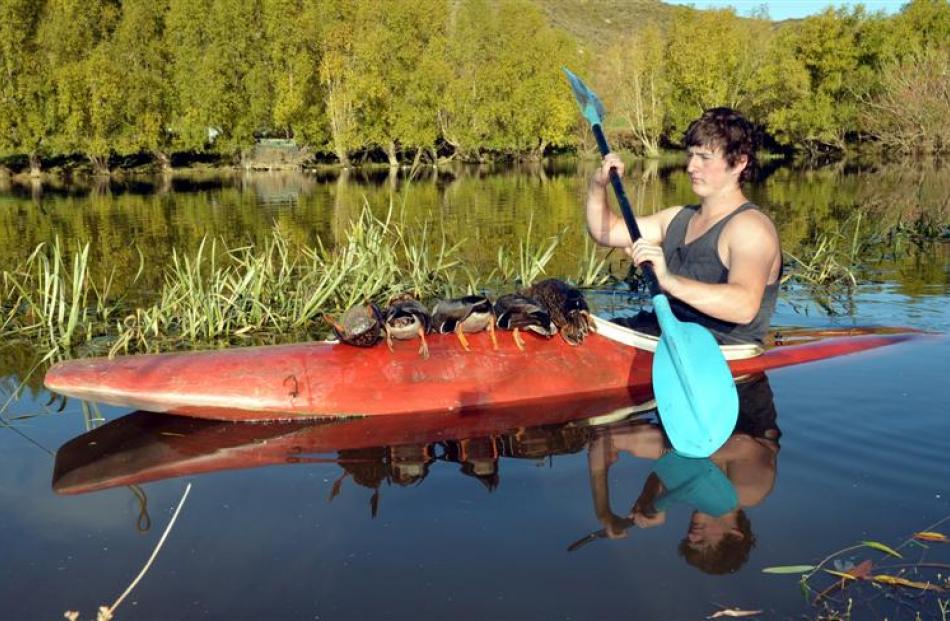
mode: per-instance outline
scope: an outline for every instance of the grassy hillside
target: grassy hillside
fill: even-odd
[[[665,26],[675,8],[658,0],[533,0],[547,15],[553,25],[571,34],[581,44],[582,49],[595,51],[610,45],[649,23],[659,23]]]

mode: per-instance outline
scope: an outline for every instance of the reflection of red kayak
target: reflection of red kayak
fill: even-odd
[[[47,388],[62,395],[138,409],[225,420],[269,421],[317,417],[342,417],[455,412],[589,396],[624,395],[640,402],[650,395],[652,352],[622,342],[631,332],[601,321],[602,330],[574,348],[559,339],[529,338],[525,352],[517,349],[509,335],[500,334],[498,351],[493,351],[487,333],[471,335],[472,351],[464,352],[453,335],[433,335],[429,342],[430,358],[422,360],[414,343],[397,343],[394,354],[384,346],[365,349],[323,342],[220,350],[67,361],[53,366],[44,378]],[[914,338],[913,333],[869,334],[823,339],[771,348],[760,356],[729,362],[736,375],[843,355]]]
[[[363,449],[397,447],[425,447],[437,442],[494,437],[531,428],[536,430],[605,414],[629,415],[634,409],[627,396],[616,394],[612,397],[596,397],[579,401],[550,401],[528,406],[492,408],[489,412],[476,409],[453,413],[435,412],[411,416],[378,416],[335,421],[279,421],[267,424],[238,424],[226,421],[207,420],[147,412],[137,412],[124,416],[69,441],[57,451],[52,487],[59,494],[76,494],[182,476],[225,470],[252,468],[270,465],[332,461],[347,462],[347,453]],[[531,442],[538,440],[536,432],[526,434]]]

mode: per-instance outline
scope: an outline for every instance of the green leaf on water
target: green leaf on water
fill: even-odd
[[[861,541],[862,545],[878,550],[890,555],[898,558],[902,558],[902,555],[892,548],[882,543],[875,541]]]
[[[810,565],[791,565],[787,566],[776,566],[764,568],[762,571],[763,573],[778,574],[802,574],[814,570],[816,566]]]

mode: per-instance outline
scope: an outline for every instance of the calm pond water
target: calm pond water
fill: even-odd
[[[938,336],[833,360],[772,371],[744,395],[744,412],[782,433],[779,445],[735,437],[726,479],[705,470],[706,487],[725,493],[687,496],[669,506],[664,524],[629,530],[627,538],[604,539],[595,506],[605,489],[590,469],[611,441],[620,453],[605,480],[613,513],[626,516],[656,466],[657,431],[653,414],[608,416],[618,405],[581,404],[500,414],[497,422],[454,418],[386,428],[368,424],[230,426],[58,400],[31,378],[25,391],[7,404],[0,433],[0,600],[4,619],[61,618],[65,610],[79,610],[84,620],[115,600],[147,561],[188,482],[194,486],[174,528],[150,571],[118,610],[119,619],[397,619],[443,617],[458,619],[702,619],[725,607],[763,611],[758,618],[816,618],[826,609],[803,596],[796,576],[763,574],[768,566],[810,564],[866,539],[901,548],[905,570],[918,561],[950,564],[947,544],[904,544],[916,530],[950,531],[950,420],[944,400],[950,341]],[[139,263],[131,241],[145,252],[149,270],[139,295],[147,300],[173,247],[190,251],[206,233],[237,243],[263,239],[275,222],[300,241],[337,240],[364,201],[382,212],[393,195],[414,218],[434,217],[475,266],[490,266],[500,244],[516,245],[530,223],[539,238],[567,231],[548,273],[574,275],[584,237],[580,206],[587,172],[567,163],[545,169],[465,171],[392,184],[387,178],[256,175],[113,183],[110,187],[0,186],[0,265],[7,269],[50,238],[89,241],[95,267],[129,279]],[[861,210],[869,238],[897,222],[947,222],[950,168],[930,166],[801,171],[779,167],[751,192],[774,216],[786,251],[805,254],[816,233],[843,230]],[[802,286],[784,290],[774,324],[787,327],[901,326],[950,333],[950,256],[947,245],[905,243],[878,243],[862,257],[855,294],[822,307]],[[731,488],[750,523],[754,545],[733,573],[711,574],[688,563],[678,549],[689,531],[694,508],[729,502]],[[864,585],[850,588],[856,619],[939,618],[944,594]],[[688,183],[675,169],[637,172],[641,211],[689,200]],[[0,348],[0,394],[6,402],[30,365],[22,346]],[[590,295],[598,311],[615,314],[639,305],[622,286]],[[866,559],[887,564],[886,554],[866,547],[843,554],[831,568],[843,570]],[[946,581],[947,569],[923,568],[909,579]],[[835,593],[830,608],[846,611],[848,598]],[[815,576],[811,586],[824,590],[834,579]]]

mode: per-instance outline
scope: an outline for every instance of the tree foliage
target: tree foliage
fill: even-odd
[[[564,64],[583,72],[609,105],[608,131],[626,131],[638,151],[655,156],[664,142],[677,142],[687,124],[706,108],[725,105],[742,109],[780,145],[816,153],[870,139],[886,145],[942,151],[950,148],[934,126],[947,115],[942,86],[950,29],[950,4],[945,0],[912,0],[894,17],[861,9],[832,9],[800,21],[775,24],[762,17],[740,18],[734,12],[673,8],[668,19],[639,29],[618,41],[597,41],[600,52],[591,58],[589,41],[578,42],[556,27],[535,0],[5,0],[0,3],[0,157],[25,156],[35,174],[44,156],[81,155],[104,173],[111,157],[147,153],[167,167],[173,152],[210,152],[235,157],[262,137],[291,138],[315,155],[349,164],[353,157],[384,159],[392,165],[451,155],[472,161],[504,156],[535,159],[555,148],[578,145],[579,118],[560,69]]]

